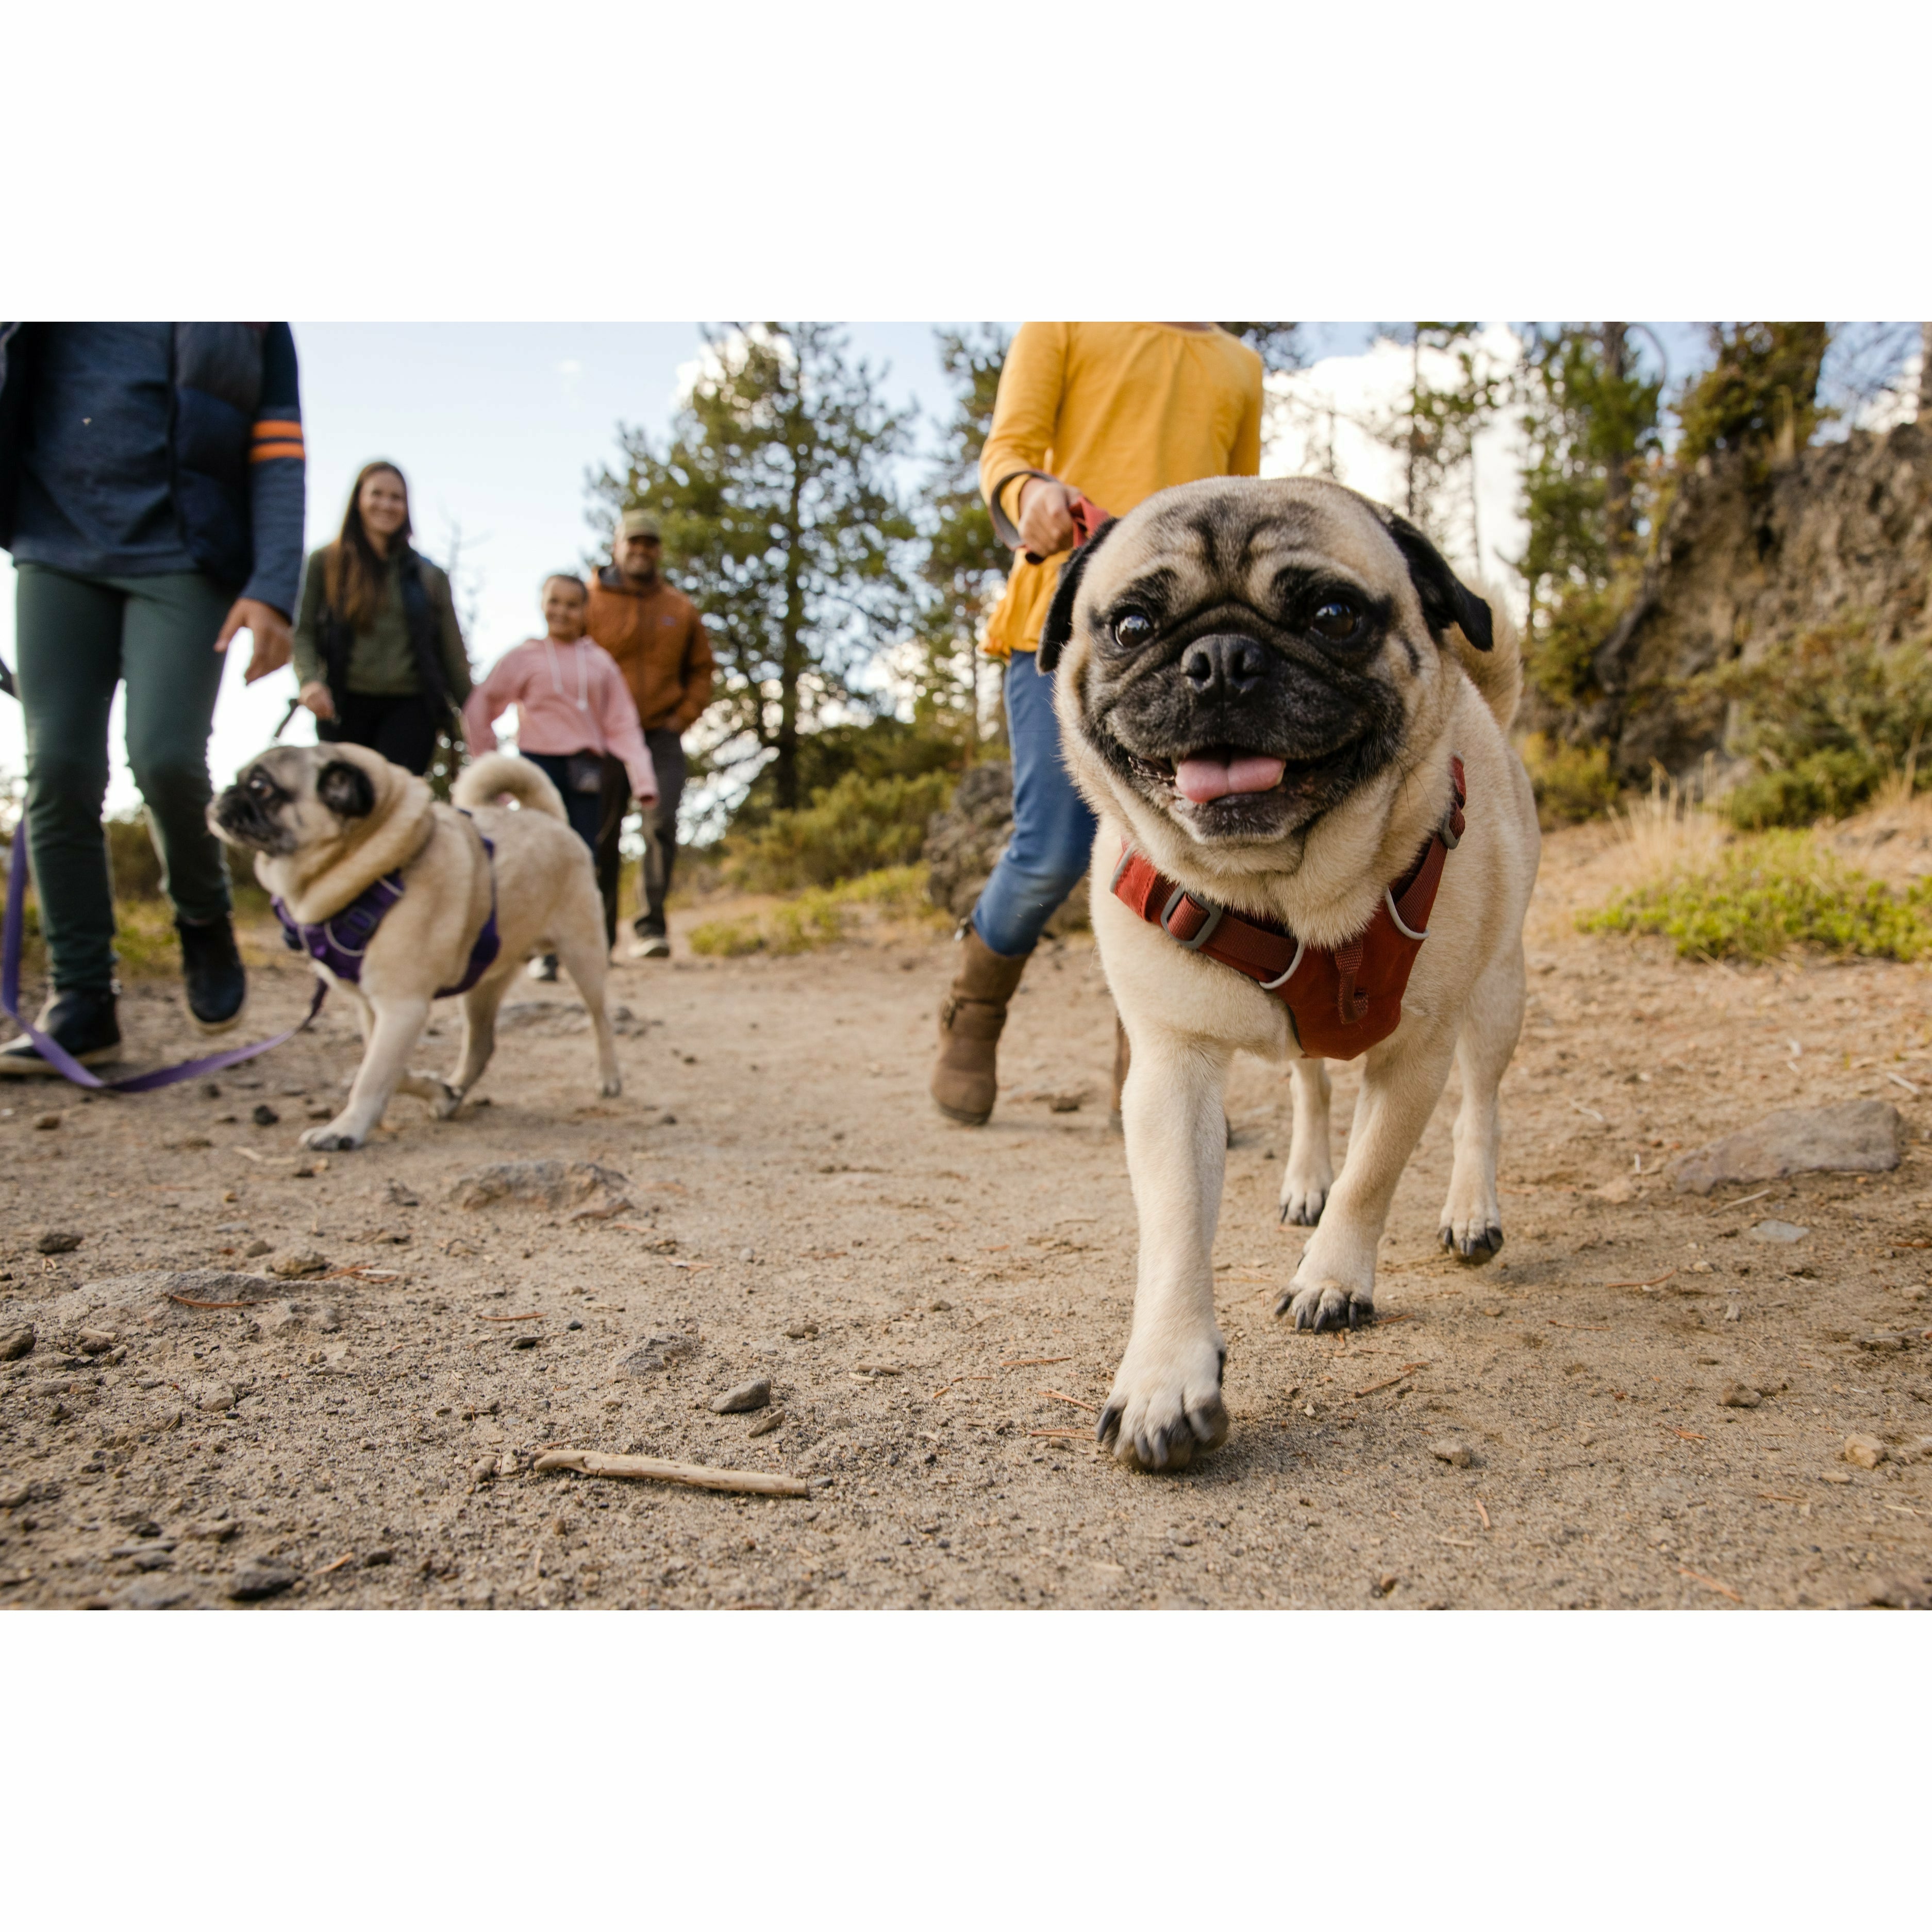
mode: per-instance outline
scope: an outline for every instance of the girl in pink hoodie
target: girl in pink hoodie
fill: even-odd
[[[542,607],[548,634],[519,644],[498,661],[463,706],[466,735],[472,755],[496,748],[495,722],[508,710],[516,709],[518,750],[546,772],[562,797],[569,822],[595,855],[605,814],[626,810],[630,795],[646,807],[656,802],[658,788],[632,693],[614,659],[584,635],[588,592],[575,575],[559,573],[544,580]],[[598,881],[605,902],[607,928],[614,930],[616,880]],[[554,962],[532,963],[533,976],[554,978]],[[628,783],[614,782],[619,764]]]

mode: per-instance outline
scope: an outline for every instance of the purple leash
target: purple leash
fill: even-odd
[[[50,1067],[74,1084],[92,1090],[130,1094],[151,1090],[241,1064],[286,1042],[308,1026],[323,1005],[328,988],[327,981],[318,976],[309,1011],[296,1025],[267,1040],[118,1080],[103,1081],[22,1016],[19,1010],[20,968],[24,923],[24,901],[29,868],[24,819],[16,830],[11,850],[3,940],[0,940],[0,1008],[17,1024]]]

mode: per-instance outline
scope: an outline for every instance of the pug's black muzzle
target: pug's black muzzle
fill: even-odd
[[[272,854],[284,854],[293,849],[295,840],[280,822],[273,806],[251,795],[242,784],[230,784],[217,796],[211,808],[211,815],[219,832],[238,845]]]

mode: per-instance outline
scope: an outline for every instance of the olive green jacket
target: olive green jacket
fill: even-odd
[[[420,691],[421,682],[411,647],[398,578],[400,557],[398,553],[388,562],[381,601],[372,626],[356,633],[350,658],[348,685],[351,692],[371,696],[406,695]],[[300,685],[328,681],[322,635],[326,598],[326,551],[316,551],[307,561],[293,640],[293,663]],[[420,561],[423,584],[438,621],[442,664],[451,697],[459,705],[469,696],[473,681],[446,573],[426,560]]]

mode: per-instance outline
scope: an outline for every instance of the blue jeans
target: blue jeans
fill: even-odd
[[[1033,653],[1016,652],[1007,665],[1004,689],[1013,772],[1014,821],[1011,838],[974,909],[970,920],[982,941],[994,952],[1012,958],[1031,953],[1048,922],[1086,873],[1096,830],[1096,818],[1075,788],[1060,756],[1059,725],[1054,711],[1052,678],[1040,673]]]
[[[602,817],[602,794],[576,791],[569,787],[567,774],[570,754],[525,753],[530,762],[546,774],[560,794],[569,824],[595,856]]]

